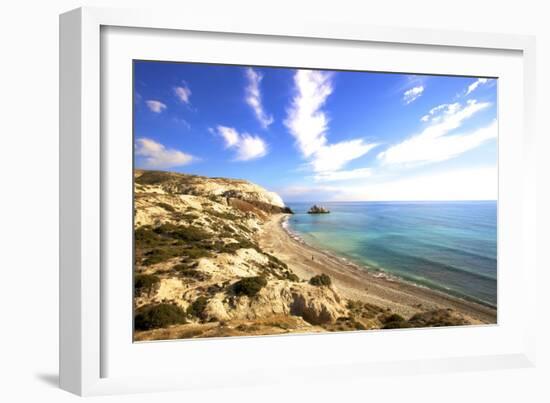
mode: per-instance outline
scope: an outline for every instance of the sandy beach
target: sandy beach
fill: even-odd
[[[317,249],[290,235],[283,227],[283,223],[288,215],[284,214],[273,215],[265,224],[260,232],[258,241],[262,249],[274,255],[289,265],[296,275],[304,279],[308,279],[314,275],[324,273],[331,277],[336,288],[342,297],[352,300],[359,300],[392,310],[406,317],[426,310],[444,308],[450,308],[470,318],[473,323],[496,323],[496,310],[492,308],[451,296],[438,291],[418,286],[407,282],[385,277],[379,273],[373,272],[346,261],[325,251]]]

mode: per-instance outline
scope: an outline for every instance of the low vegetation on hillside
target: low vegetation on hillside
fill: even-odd
[[[278,196],[246,181],[220,178],[210,178],[166,172],[136,170],[135,177],[134,243],[135,247],[134,299],[134,323],[136,340],[266,334],[297,332],[337,331],[456,324],[458,319],[448,312],[435,312],[404,318],[379,307],[358,301],[346,301],[339,296],[329,275],[321,274],[305,279],[299,278],[288,264],[258,246],[257,235],[263,224],[272,214],[291,213],[282,203]]]

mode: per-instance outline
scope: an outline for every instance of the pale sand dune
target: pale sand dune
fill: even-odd
[[[264,251],[271,253],[286,263],[301,278],[308,279],[314,275],[324,273],[331,277],[340,295],[346,299],[359,300],[383,307],[389,308],[393,311],[407,317],[417,313],[432,309],[443,308],[451,308],[472,319],[473,323],[496,323],[496,310],[482,305],[452,297],[442,293],[408,283],[379,277],[375,274],[323,251],[319,250],[292,238],[282,226],[283,221],[287,215],[283,214],[273,215],[264,225],[259,235],[259,244]]]

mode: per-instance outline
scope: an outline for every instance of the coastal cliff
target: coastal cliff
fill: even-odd
[[[407,327],[409,322],[389,309],[362,301],[343,298],[329,276],[323,273],[304,274],[293,270],[291,260],[281,258],[273,248],[261,248],[258,238],[268,223],[291,212],[278,195],[250,182],[236,179],[215,178],[158,171],[134,170],[134,213],[135,269],[134,276],[135,340],[140,340],[311,332],[354,330],[388,327]],[[451,312],[440,312],[450,324],[468,324],[464,318]],[[313,259],[312,254],[301,258]]]
[[[334,322],[349,311],[333,287],[313,285],[297,277],[287,265],[271,254],[260,249],[256,241],[256,235],[265,221],[275,214],[291,213],[279,196],[247,181],[233,179],[213,178],[156,171],[135,170],[135,183],[135,321],[139,339],[184,337],[197,336],[241,334],[263,334],[293,331],[321,331],[323,326]],[[166,328],[161,336],[154,329]]]

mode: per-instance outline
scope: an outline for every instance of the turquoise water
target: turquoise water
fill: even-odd
[[[312,203],[288,203],[295,213],[289,220],[289,229],[310,244],[332,252],[360,264],[393,276],[464,298],[495,306],[497,302],[497,210],[496,201],[466,202],[335,202],[322,204],[331,210],[330,214],[306,214]]]

